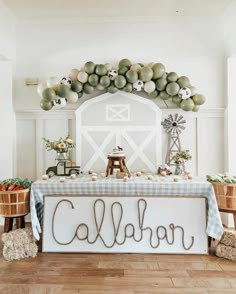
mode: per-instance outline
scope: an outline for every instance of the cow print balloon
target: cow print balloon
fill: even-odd
[[[191,90],[189,88],[185,87],[184,87],[180,89],[178,93],[178,95],[181,99],[185,100],[189,98],[191,95]]]
[[[53,100],[53,105],[54,105],[56,109],[60,109],[64,108],[67,104],[66,98],[58,98],[60,97],[56,98],[57,99]]]
[[[109,80],[114,80],[118,74],[118,71],[116,69],[112,69],[112,70],[108,72],[108,77],[111,79]]]
[[[63,77],[60,82],[60,84],[63,84],[69,87],[71,87],[72,81],[70,78],[64,77]]]
[[[142,90],[144,86],[143,81],[139,80],[138,80],[134,83],[133,84],[133,88],[134,90],[139,92],[140,91]]]

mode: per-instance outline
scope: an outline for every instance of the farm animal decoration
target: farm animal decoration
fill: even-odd
[[[198,111],[200,105],[204,104],[206,98],[201,94],[199,94],[195,87],[192,86],[188,77],[184,76],[179,76],[174,72],[166,72],[165,66],[160,63],[152,63],[145,65],[138,63],[133,64],[130,60],[125,58],[119,61],[117,68],[110,64],[96,64],[91,61],[86,62],[81,69],[72,69],[68,77],[64,77],[60,80],[52,76],[47,80],[38,84],[37,91],[41,98],[40,105],[42,109],[46,111],[51,110],[54,106],[57,110],[63,108],[68,104],[78,102],[79,98],[86,94],[91,95],[95,95],[97,91],[106,91],[112,93],[116,93],[119,89],[128,92],[137,92],[150,98],[154,98],[167,101],[171,101],[184,111]]]

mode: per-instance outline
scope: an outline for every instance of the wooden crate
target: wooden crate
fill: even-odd
[[[215,193],[217,202],[219,209],[234,210],[236,211],[236,184],[230,184],[214,182],[211,182],[213,186]]]
[[[0,194],[0,215],[6,217],[16,217],[25,215],[29,213],[30,211],[30,193],[29,189],[23,189],[25,190],[11,191],[1,191]]]

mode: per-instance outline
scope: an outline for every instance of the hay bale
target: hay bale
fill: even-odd
[[[37,256],[38,248],[36,244],[36,240],[33,235],[32,229],[30,228],[26,228],[22,229],[19,229],[5,233],[2,234],[3,250],[3,257],[7,260],[9,261],[16,260],[29,257],[35,257]]]
[[[225,230],[221,239],[219,243],[222,244],[236,248],[236,231],[233,231]]]
[[[216,256],[228,259],[234,261],[236,261],[236,249],[235,247],[227,246],[223,244],[218,244],[216,248]]]

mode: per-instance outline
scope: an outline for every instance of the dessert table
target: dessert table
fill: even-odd
[[[152,239],[154,232],[158,240],[163,240],[171,246],[170,234],[174,235],[177,230],[185,251],[187,250],[191,253],[199,253],[186,248],[192,246],[194,237],[190,237],[191,227],[197,226],[196,222],[203,222],[201,226],[204,242],[207,242],[207,235],[219,241],[223,233],[223,228],[214,193],[211,183],[198,179],[188,180],[183,177],[176,178],[172,176],[163,177],[156,175],[131,176],[127,182],[113,176],[105,177],[99,174],[97,181],[92,181],[91,175],[79,175],[75,179],[67,178],[62,183],[60,177],[53,177],[47,180],[38,180],[33,183],[31,189],[31,218],[34,237],[39,241],[42,223],[44,227],[44,234],[43,243],[47,244],[48,239],[52,238],[44,251],[54,251],[53,241],[56,241],[55,251],[90,251],[89,245],[93,244],[92,252],[97,252],[94,243],[100,242],[98,252],[158,252],[156,244]],[[143,247],[135,248],[131,241],[143,243],[141,235],[149,240]],[[204,208],[196,202],[188,206],[187,199],[204,201]],[[68,230],[69,223],[72,228],[70,233],[73,238],[63,237]],[[119,241],[119,231],[122,227],[124,236],[123,241]],[[83,208],[75,214],[73,209],[84,204]],[[195,223],[191,223],[197,210],[202,214],[197,214]],[[123,250],[121,245],[125,243],[127,238],[128,248]],[[195,241],[202,238],[196,231]],[[176,211],[177,215],[174,222],[171,217]],[[178,248],[171,250],[171,253],[180,252]],[[75,241],[80,243],[79,249],[74,245]],[[206,251],[205,244],[201,248],[202,253]],[[149,224],[152,220],[155,225],[155,229]],[[123,215],[128,218],[126,222],[122,220]],[[142,251],[146,245],[152,248]],[[163,211],[163,217],[156,220],[156,216],[161,216]],[[162,252],[168,253],[170,246]],[[109,222],[107,220],[108,211],[110,216]],[[109,231],[108,237],[103,231]],[[65,249],[69,243],[71,247]],[[115,206],[118,212],[114,213]],[[134,206],[136,211],[131,212]],[[130,209],[131,220],[128,212]],[[74,212],[74,220],[71,219]],[[186,228],[189,222],[190,228]],[[82,219],[78,220],[79,214]]]

